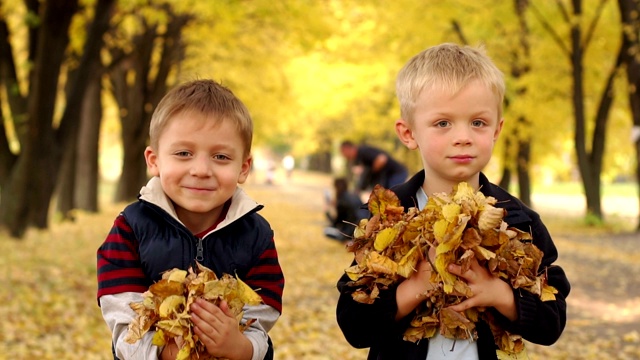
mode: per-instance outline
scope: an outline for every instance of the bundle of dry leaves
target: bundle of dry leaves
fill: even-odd
[[[522,289],[540,296],[543,301],[554,300],[556,289],[546,283],[545,274],[537,275],[543,254],[532,242],[530,234],[508,226],[503,220],[505,209],[494,207],[497,200],[474,191],[467,183],[463,182],[455,187],[451,193],[432,194],[423,210],[412,207],[405,211],[395,193],[378,185],[372,191],[368,204],[372,217],[368,219],[362,219],[354,231],[354,237],[347,250],[354,252],[356,264],[346,270],[351,285],[358,288],[352,295],[355,301],[373,304],[380,291],[412,275],[418,262],[425,259],[431,263],[433,269],[430,281],[436,287],[424,295],[426,299],[417,309],[409,327],[404,334],[404,340],[416,342],[421,339],[433,337],[438,331],[446,337],[454,339],[476,339],[475,324],[481,317],[489,324],[499,349],[506,354],[517,354],[523,351],[524,343],[519,335],[506,332],[497,326],[490,313],[481,308],[473,308],[461,313],[450,310],[449,306],[459,303],[473,295],[465,280],[447,272],[448,266],[453,263],[461,266],[465,273],[474,258],[495,276],[505,280],[515,289]],[[435,248],[435,260],[429,259],[429,248]]]
[[[154,345],[163,346],[172,338],[176,339],[178,344],[183,343],[175,360],[206,360],[219,359],[208,355],[204,345],[193,332],[193,324],[190,318],[190,305],[198,298],[203,298],[217,305],[223,300],[227,302],[231,311],[237,318],[240,330],[244,331],[254,320],[241,323],[244,305],[256,305],[262,302],[261,297],[246,284],[239,279],[225,273],[219,280],[214,272],[198,263],[195,271],[192,267],[187,270],[173,269],[163,273],[162,279],[150,286],[149,290],[143,293],[143,301],[130,303],[130,307],[136,312],[137,316],[129,325],[126,341],[132,344],[136,342],[153,327],[156,331],[152,341]]]

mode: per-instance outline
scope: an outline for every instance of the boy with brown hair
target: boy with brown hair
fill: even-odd
[[[548,284],[557,289],[556,300],[543,302],[537,295],[521,290],[515,290],[506,282],[492,275],[475,260],[469,270],[462,272],[460,266],[451,264],[447,271],[466,280],[472,292],[473,296],[450,308],[459,312],[475,307],[486,307],[504,330],[521,335],[525,340],[544,345],[553,344],[560,336],[566,324],[566,298],[571,288],[563,270],[554,263],[558,255],[555,245],[538,214],[501,188],[491,183],[481,171],[490,160],[493,147],[503,127],[502,106],[505,89],[503,75],[481,49],[447,43],[429,48],[414,56],[399,72],[396,83],[396,89],[402,116],[395,124],[396,133],[408,149],[420,151],[424,169],[405,183],[392,188],[405,209],[416,206],[421,209],[426,205],[429,195],[436,193],[450,193],[459,182],[467,182],[475,190],[497,199],[497,206],[506,209],[505,221],[509,226],[531,233],[534,243],[544,254],[539,270],[548,274]],[[497,359],[497,347],[488,324],[482,321],[477,324],[477,341],[455,340],[446,338],[440,334],[416,343],[403,340],[403,334],[412,318],[414,309],[426,299],[422,295],[435,287],[430,282],[432,269],[428,260],[422,260],[411,276],[379,294],[372,305],[355,302],[350,294],[358,289],[347,284],[351,281],[346,274],[337,282],[340,296],[337,306],[337,321],[348,342],[356,348],[370,348],[369,359]]]
[[[197,262],[214,271],[219,278],[225,273],[237,276],[261,295],[263,305],[245,306],[243,320],[256,319],[243,333],[239,330],[237,321],[224,300],[219,307],[200,298],[190,308],[194,331],[212,356],[231,359],[273,359],[273,350],[268,333],[279,317],[282,309],[283,276],[269,223],[257,213],[263,207],[251,199],[237,186],[247,179],[251,166],[252,120],[246,107],[230,90],[211,80],[195,80],[181,85],[169,91],[157,106],[150,124],[150,143],[144,153],[149,172],[153,176],[141,190],[137,202],[130,204],[118,215],[108,236],[97,252],[98,284],[98,300],[104,318],[112,333],[114,359],[175,359],[179,347],[174,341],[161,348],[151,344],[154,331],[149,331],[135,345],[124,342],[128,326],[136,317],[129,303],[142,301],[142,294],[152,284],[161,279],[162,273],[173,268],[187,269]]]

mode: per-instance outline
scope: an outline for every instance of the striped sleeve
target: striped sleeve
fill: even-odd
[[[97,269],[98,287],[97,296],[98,300],[102,295],[111,295],[126,292],[142,292],[146,291],[149,285],[142,270],[138,249],[138,243],[131,228],[121,213],[115,220],[113,225],[106,239],[97,251]]]
[[[278,260],[277,250],[273,239],[271,239],[269,245],[260,256],[257,263],[248,273],[244,280],[248,285],[254,289],[258,289],[257,292],[262,298],[265,304],[275,308],[278,312],[282,313],[282,296],[285,282],[283,273]]]

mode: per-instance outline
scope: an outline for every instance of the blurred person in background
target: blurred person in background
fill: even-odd
[[[343,156],[354,166],[353,172],[357,177],[356,187],[358,191],[364,191],[368,189],[372,189],[377,183],[388,189],[394,186],[405,182],[408,176],[408,170],[403,164],[396,160],[383,150],[367,145],[357,145],[347,140],[342,142],[340,149]]]
[[[362,202],[357,194],[349,190],[347,178],[341,177],[334,179],[334,189],[335,193],[332,199],[330,194],[326,193],[326,206],[325,213],[330,225],[324,229],[325,236],[336,240],[345,241],[351,238],[354,230],[360,219],[368,217],[368,211],[362,206]]]

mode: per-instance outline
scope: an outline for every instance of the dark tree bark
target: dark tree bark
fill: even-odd
[[[101,83],[103,68],[96,63],[95,70],[90,73],[90,78],[80,111],[80,124],[77,136],[70,140],[66,148],[61,168],[60,178],[58,182],[59,188],[57,192],[57,211],[65,219],[70,220],[74,219],[72,210],[79,209],[91,212],[98,212],[99,145],[100,129],[102,117]]]
[[[92,62],[97,61],[102,42],[102,37],[107,27],[115,0],[97,0],[95,7],[95,17],[90,28],[78,69],[78,75],[70,86],[70,90],[66,98],[66,106],[58,126],[54,126],[53,117],[60,73],[65,59],[69,36],[69,26],[72,18],[78,10],[78,0],[52,0],[42,3],[35,1],[27,1],[27,6],[31,9],[41,6],[40,22],[36,33],[30,31],[30,39],[37,39],[35,46],[31,43],[29,47],[33,52],[28,55],[33,61],[26,115],[22,124],[20,120],[20,113],[16,113],[19,133],[24,135],[20,142],[20,153],[14,165],[7,170],[8,178],[2,189],[0,208],[0,220],[12,237],[21,237],[29,225],[45,229],[48,225],[48,211],[65,148],[76,134],[79,122],[78,109],[87,84],[88,73]],[[3,71],[7,70],[7,61],[3,59]],[[11,79],[10,75],[3,78]]]
[[[57,212],[66,220],[73,220],[72,211],[74,208],[74,199],[73,197],[75,185],[76,161],[76,157],[78,153],[77,144],[78,139],[76,138],[70,140],[64,152],[59,171],[59,179],[57,182],[58,188],[55,192],[56,203]]]
[[[57,147],[51,126],[54,112],[56,91],[61,66],[69,39],[68,30],[71,19],[77,10],[77,0],[68,0],[64,1],[51,1],[44,4],[42,18],[31,79],[32,83],[29,94],[27,112],[27,130],[24,143],[21,144],[21,152],[16,164],[12,169],[9,181],[2,189],[2,203],[0,207],[0,219],[8,228],[12,236],[20,237],[29,225],[35,225],[42,228],[46,227],[41,215],[42,209],[37,216],[33,205],[44,205],[43,199],[48,195],[46,209],[53,189],[56,167],[48,158],[52,160],[60,156],[60,148]]]
[[[510,137],[506,136],[504,138],[504,148],[502,156],[502,171],[500,179],[498,185],[502,188],[508,191],[511,185],[511,180],[512,172],[510,164],[512,163],[512,156],[510,156],[512,149],[511,141]]]
[[[115,201],[129,201],[135,198],[147,180],[146,164],[143,156],[144,150],[147,145],[149,125],[153,111],[169,86],[169,74],[180,63],[184,56],[184,45],[181,39],[182,30],[191,18],[191,15],[176,15],[169,7],[165,7],[170,20],[164,32],[159,33],[156,26],[149,26],[142,18],[141,21],[145,30],[140,35],[133,39],[133,52],[129,53],[110,73],[115,98],[119,106],[122,126],[123,164],[121,175],[116,190]],[[159,63],[154,65],[153,61],[154,43],[159,40],[163,44],[158,55]],[[127,83],[127,75],[135,73],[135,80]],[[112,49],[113,56],[118,56],[119,49]],[[151,70],[153,66],[158,66],[154,77]]]
[[[101,82],[102,78],[102,72],[98,71],[92,77],[87,89],[82,107],[82,121],[79,131],[76,160],[75,189],[73,196],[75,208],[91,212],[97,212],[99,209],[98,189],[99,191],[99,141],[103,110],[101,94],[102,90]]]
[[[516,169],[518,177],[519,195],[520,200],[527,205],[531,207],[531,182],[530,178],[531,136],[530,132],[531,126],[530,122],[524,114],[517,118],[516,135],[517,141],[516,164]],[[529,0],[514,0],[514,5],[518,20],[519,26],[519,33],[518,50],[514,56],[511,69],[512,76],[516,79],[523,77],[530,71],[530,60],[529,27],[525,15],[529,6]],[[521,86],[516,89],[517,96],[525,96],[528,90],[526,86]]]

